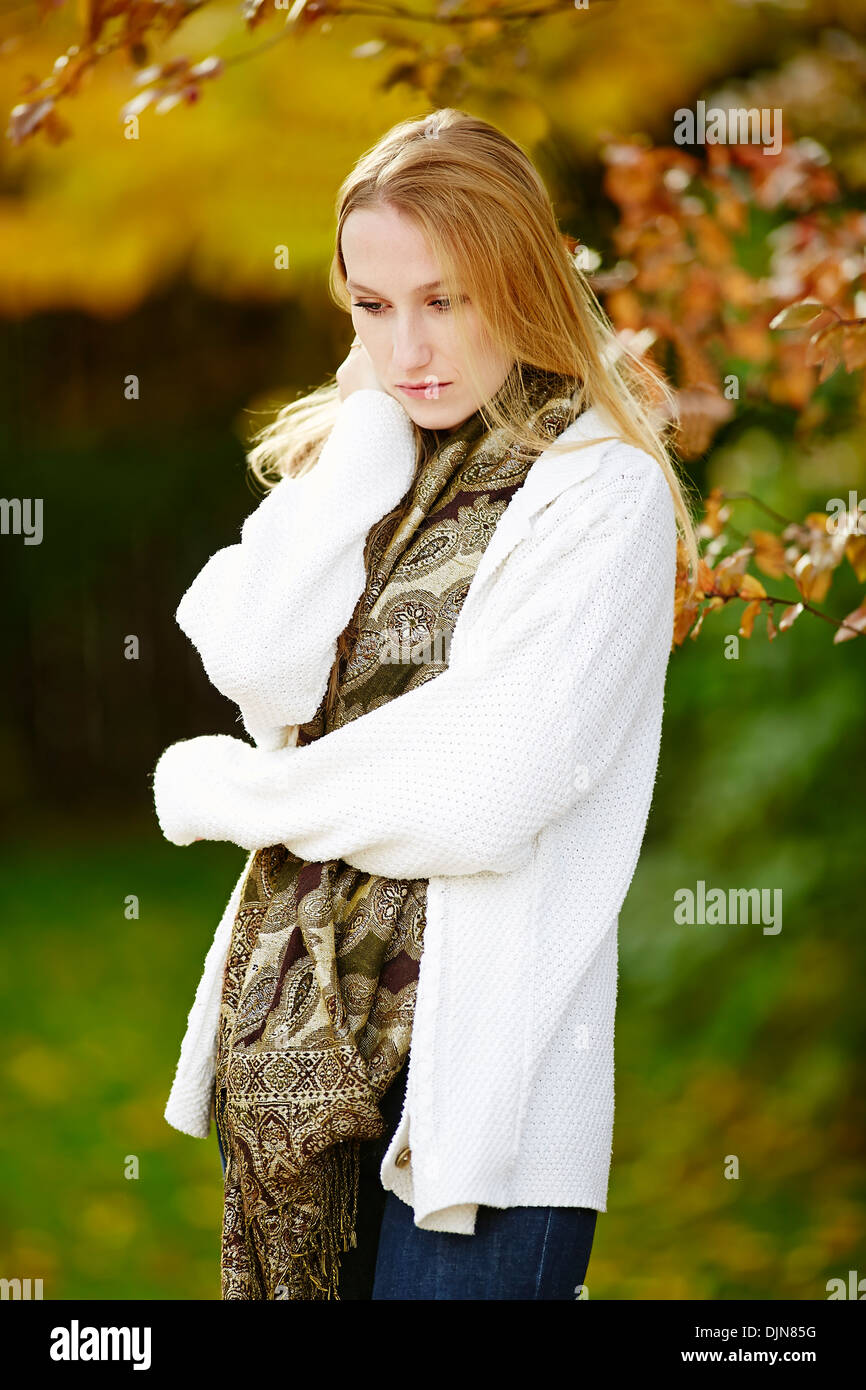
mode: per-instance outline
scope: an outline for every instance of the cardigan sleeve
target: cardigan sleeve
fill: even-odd
[[[382,391],[367,388],[354,392],[340,403],[333,427],[314,466],[300,477],[283,477],[242,525],[241,542],[221,549],[210,558],[182,598],[176,614],[178,624],[198,650],[213,685],[239,706],[246,730],[260,745],[273,748],[285,744],[288,730],[313,718],[323,697],[336,652],[337,639],[348,622],[365,582],[363,548],[370,527],[400,501],[410,486],[415,469],[416,449],[413,424],[399,401]]]
[[[595,788],[613,758],[628,757],[629,724],[671,648],[676,537],[672,495],[657,463],[641,451],[620,445],[602,484],[575,484],[544,510],[533,535],[514,550],[495,582],[484,642],[471,634],[443,673],[303,747],[268,751],[222,735],[181,741],[165,751],[154,773],[154,794],[162,832],[177,845],[201,838],[226,839],[251,850],[280,842],[308,862],[339,858],[363,871],[404,879],[508,871],[528,861],[536,834]]]

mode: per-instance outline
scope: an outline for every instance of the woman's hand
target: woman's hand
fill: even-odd
[[[345,400],[353,392],[362,389],[373,389],[385,391],[377,376],[370,355],[357,338],[353,343],[345,360],[337,370],[336,374],[341,400]]]

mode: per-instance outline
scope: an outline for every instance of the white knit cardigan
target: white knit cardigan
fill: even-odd
[[[426,921],[403,1115],[381,1164],[382,1186],[412,1206],[418,1227],[472,1235],[478,1206],[607,1206],[614,1105],[613,1069],[618,915],[636,866],[656,776],[675,587],[676,531],[672,494],[656,460],[624,441],[599,409],[587,410],[559,437],[587,447],[539,454],[499,521],[478,566],[454,629],[445,672],[305,746],[296,747],[297,728],[319,709],[341,632],[364,585],[363,543],[370,526],[406,493],[415,467],[412,425],[400,402],[383,392],[364,388],[346,398],[316,466],[302,478],[282,480],[244,524],[241,542],[213,555],[184,597],[177,614],[217,688],[234,700],[256,745],[221,734],[184,740],[165,750],[154,772],[154,804],[163,833],[174,844],[224,839],[251,851],[280,842],[309,862],[339,858],[366,873],[428,880]],[[192,1008],[165,1117],[177,1129],[202,1138],[210,1133],[218,1009],[224,963],[248,858],[217,929]]]

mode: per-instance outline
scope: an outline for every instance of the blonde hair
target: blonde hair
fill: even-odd
[[[694,589],[698,567],[697,539],[686,491],[668,454],[666,434],[676,416],[674,395],[659,373],[619,340],[559,229],[549,194],[528,156],[508,136],[478,117],[448,106],[428,116],[400,121],[360,158],[338,191],[335,247],[328,288],[335,303],[351,315],[351,299],[341,247],[342,227],[352,210],[389,205],[414,222],[426,238],[439,269],[463,355],[461,361],[478,401],[485,395],[467,330],[461,297],[467,294],[486,332],[512,361],[566,376],[575,382],[574,416],[589,406],[601,407],[626,440],[655,458],[670,487],[679,531],[690,569],[687,583]],[[247,459],[250,471],[263,486],[272,486],[284,476],[298,476],[314,465],[334,422],[341,399],[335,376],[320,387],[282,407],[274,420],[257,433]],[[525,422],[528,414],[522,371],[511,372],[501,391],[478,407],[487,428],[506,428],[514,442],[554,452],[588,446],[535,433]],[[383,529],[400,521],[402,503],[369,534],[364,558]],[[415,427],[418,464],[433,446],[432,431]],[[332,681],[354,635],[354,619],[341,640]]]

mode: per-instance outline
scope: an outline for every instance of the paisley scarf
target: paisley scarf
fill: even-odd
[[[339,1299],[339,1253],[355,1246],[360,1144],[383,1137],[385,1126],[378,1104],[408,1058],[424,930],[427,880],[397,880],[359,871],[341,860],[305,863],[282,844],[255,853],[242,889],[225,969],[219,1023],[215,1086],[216,1120],[227,1158],[221,1256],[222,1299]],[[368,560],[366,587],[356,610],[357,639],[339,681],[336,698],[299,731],[299,747],[437,676],[447,667],[449,640],[478,564],[502,514],[540,451],[510,441],[476,412],[438,443],[420,466],[391,534],[377,535]],[[527,390],[528,419],[551,440],[574,419],[573,380],[518,364]]]

